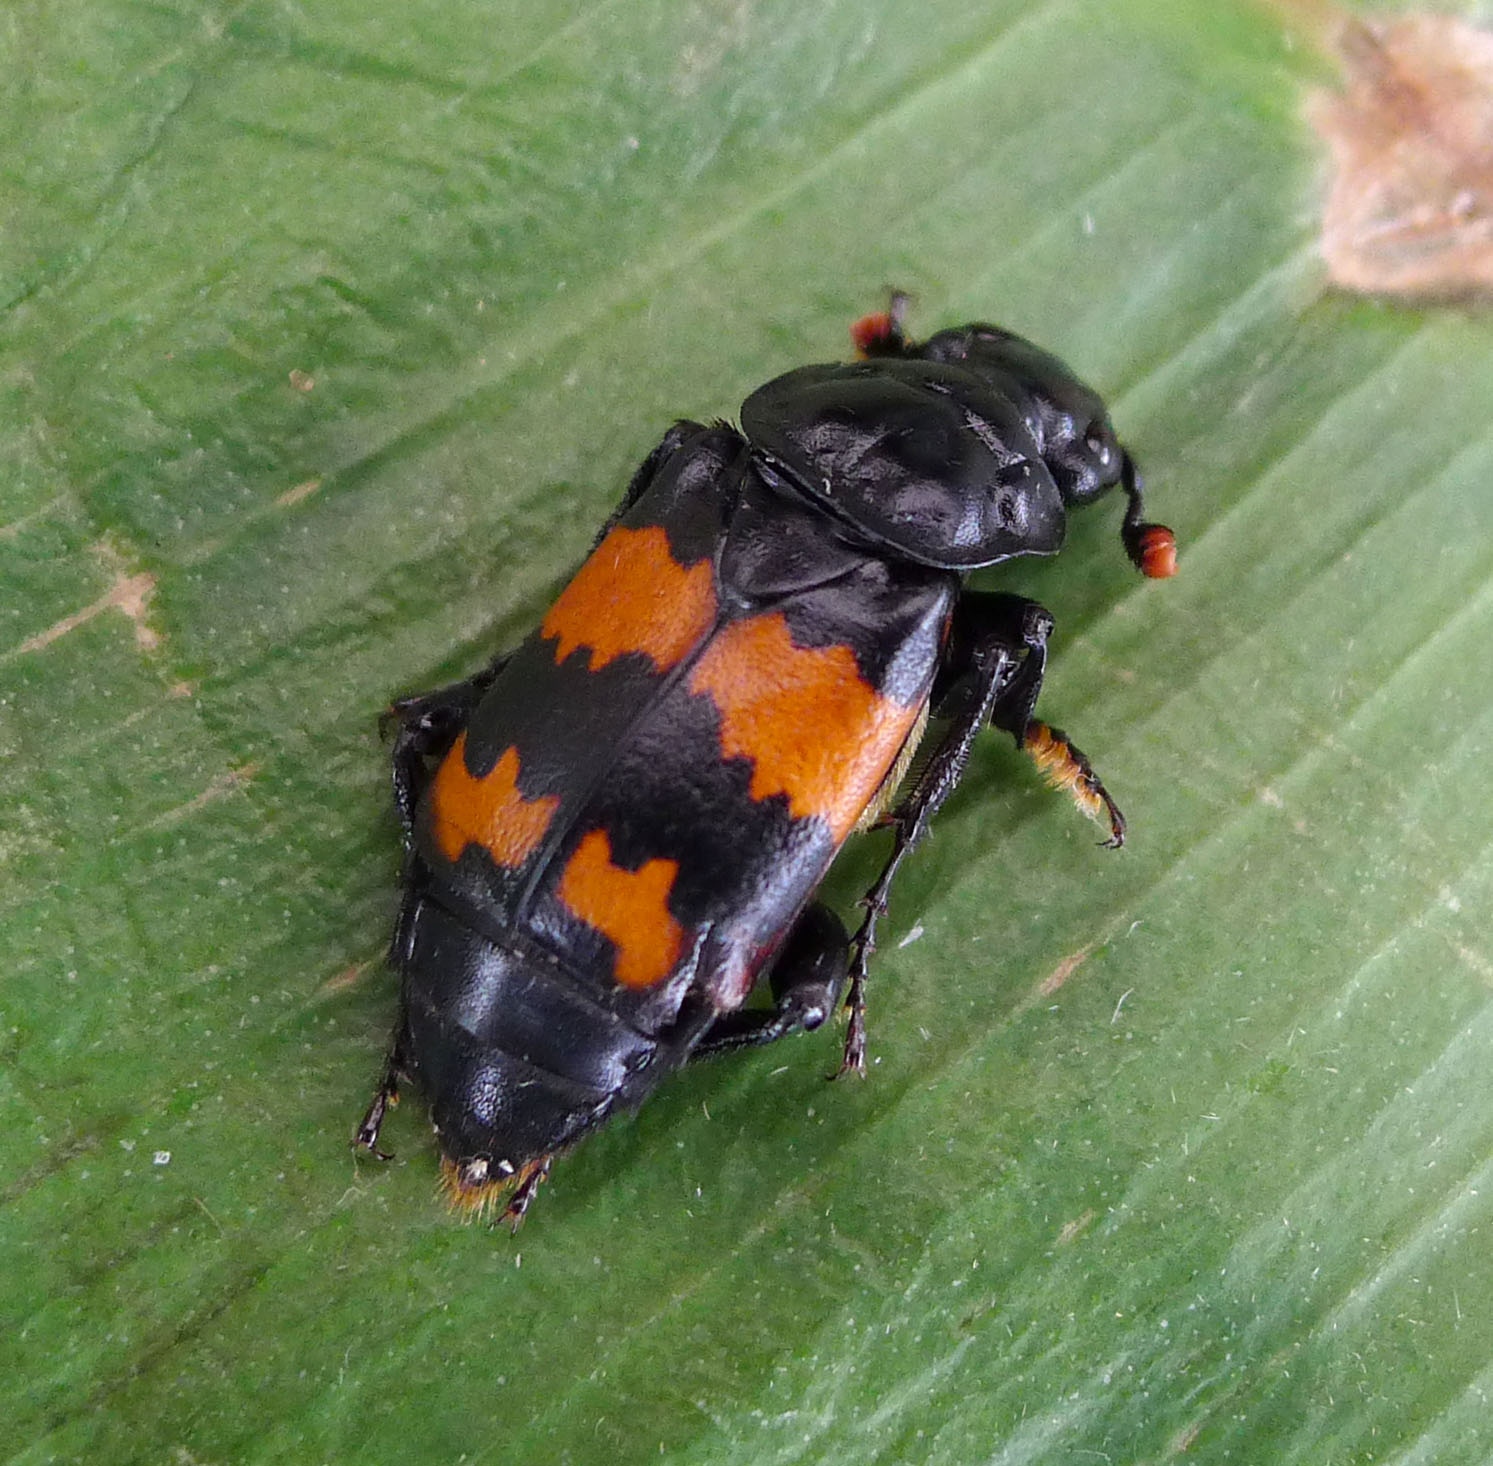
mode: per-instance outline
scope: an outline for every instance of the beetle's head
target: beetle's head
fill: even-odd
[[[1017,401],[1068,506],[1088,503],[1120,483],[1122,452],[1102,400],[1059,359],[1012,332],[981,322],[937,333],[915,350],[926,359],[959,364]]]
[[[1165,526],[1143,523],[1139,479],[1132,460],[1119,442],[1102,399],[1061,360],[1014,333],[982,322],[939,332],[919,346],[906,347],[912,354],[929,360],[958,364],[1016,402],[1067,508],[1089,504],[1119,485],[1130,500],[1121,536],[1132,559],[1148,576],[1165,577],[1175,571],[1175,541]]]
[[[1062,545],[1066,518],[1063,497],[1029,427],[1010,398],[961,368],[914,360],[879,360],[849,365],[810,366],[784,375],[758,389],[742,406],[741,422],[761,464],[869,544],[920,564],[959,570],[994,564],[1021,554],[1051,554]]]

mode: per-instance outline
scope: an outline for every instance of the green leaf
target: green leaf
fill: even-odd
[[[0,1346],[12,1462],[1000,1462],[1475,1462],[1493,1451],[1493,920],[1493,851],[1484,813],[1493,765],[1493,328],[1457,311],[1392,309],[1326,294],[1312,243],[1320,166],[1299,103],[1329,72],[1264,9],[1067,0],[1038,4],[517,3],[20,3],[6,17],[0,546],[0,919],[7,961],[0,1001]],[[1077,518],[1063,556],[988,577],[1049,604],[1060,627],[1043,709],[1092,755],[1132,820],[1119,855],[992,739],[899,886],[872,990],[872,1077],[828,1086],[834,1034],[694,1069],[563,1161],[517,1242],[447,1217],[419,1102],[389,1122],[394,1164],[358,1163],[346,1147],[393,1021],[394,984],[382,961],[399,861],[375,716],[390,697],[469,670],[533,625],[641,457],[676,415],[729,415],[757,382],[847,350],[846,327],[892,284],[914,292],[916,329],[991,317],[1037,337],[1102,387],[1182,548],[1176,581],[1141,583],[1119,553],[1114,504]],[[868,839],[832,875],[829,895],[848,910],[876,862]]]

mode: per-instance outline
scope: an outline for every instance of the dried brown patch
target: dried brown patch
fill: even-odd
[[[228,770],[214,777],[202,791],[190,800],[164,812],[148,822],[142,828],[151,830],[175,825],[208,806],[248,785],[259,772],[260,764],[251,762]]]
[[[298,484],[278,496],[274,502],[278,507],[289,507],[307,498],[321,487],[322,479],[313,477]]]
[[[352,988],[375,965],[371,960],[349,965],[323,982],[320,989],[321,995],[332,995]]]
[[[1334,172],[1322,225],[1321,248],[1334,284],[1354,292],[1427,300],[1493,296],[1493,34],[1450,16],[1412,15],[1385,21],[1343,20],[1333,39],[1345,71],[1345,89],[1336,93],[1319,92],[1309,100],[1309,118],[1330,147]]]
[[[1169,1444],[1169,1453],[1173,1455],[1185,1454],[1195,1442],[1202,1429],[1202,1422],[1198,1421],[1189,1425],[1176,1435]]]
[[[118,610],[131,620],[137,647],[143,652],[155,651],[161,644],[162,636],[148,623],[147,614],[156,585],[155,577],[147,572],[130,574],[118,551],[106,542],[101,542],[92,549],[105,569],[116,577],[108,590],[94,602],[67,616],[22,642],[0,660],[7,660],[41,650],[108,610]]]
[[[1065,1224],[1058,1234],[1057,1241],[1058,1245],[1067,1245],[1073,1241],[1088,1228],[1095,1218],[1096,1214],[1093,1209],[1087,1209],[1081,1215]]]
[[[1039,996],[1048,996],[1060,990],[1074,973],[1079,969],[1092,953],[1093,947],[1086,947],[1062,959],[1048,976],[1039,984],[1038,991]]]

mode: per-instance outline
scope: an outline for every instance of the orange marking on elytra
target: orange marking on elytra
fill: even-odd
[[[480,845],[501,866],[517,869],[540,843],[560,802],[558,796],[541,796],[527,800],[516,787],[520,763],[516,748],[508,747],[490,773],[480,778],[469,773],[465,760],[465,735],[463,731],[440,766],[431,785],[432,832],[443,853],[454,863],[469,844]]]
[[[556,640],[555,661],[562,662],[579,647],[590,648],[589,669],[594,671],[626,652],[645,653],[661,672],[676,664],[705,636],[714,622],[717,610],[711,562],[703,560],[686,569],[673,558],[665,531],[656,525],[634,530],[620,525],[608,534],[561,593],[541,623],[542,637]]]
[[[906,707],[880,694],[862,675],[851,649],[841,643],[822,648],[798,648],[782,613],[774,612],[735,621],[716,634],[691,675],[690,692],[709,694],[721,714],[721,748],[727,758],[744,757],[754,762],[750,794],[755,801],[786,793],[794,817],[818,816],[828,823],[837,844],[847,836],[902,749],[919,716],[921,706]]]
[[[679,868],[677,861],[657,858],[646,861],[634,872],[613,864],[609,839],[604,830],[597,829],[586,833],[567,864],[558,889],[559,898],[576,916],[611,939],[616,948],[616,981],[629,988],[646,988],[665,978],[677,962],[684,943],[684,930],[668,908],[667,901]]]

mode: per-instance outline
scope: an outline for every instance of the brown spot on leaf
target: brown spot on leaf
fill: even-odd
[[[153,651],[161,645],[161,635],[147,621],[147,611],[156,586],[155,578],[147,572],[128,574],[122,555],[105,541],[93,547],[96,558],[115,578],[108,590],[93,603],[59,620],[21,643],[0,658],[6,660],[41,650],[105,611],[116,610],[122,612],[132,623],[136,645],[143,652]]]
[[[1040,996],[1048,996],[1060,990],[1077,970],[1084,964],[1092,953],[1092,947],[1085,947],[1061,960],[1053,970],[1039,985],[1038,992]]]
[[[171,826],[189,818],[208,806],[248,785],[259,772],[260,764],[253,762],[231,768],[214,777],[202,791],[189,800],[164,812],[145,824],[142,828],[150,830]]]
[[[1058,1245],[1067,1245],[1073,1241],[1088,1228],[1093,1221],[1097,1213],[1091,1208],[1085,1210],[1082,1214],[1066,1223],[1059,1232],[1057,1239]]]
[[[1424,300],[1493,296],[1493,34],[1450,16],[1412,15],[1385,21],[1344,20],[1334,39],[1345,70],[1345,89],[1312,96],[1308,114],[1332,153],[1333,178],[1324,213],[1321,247],[1333,284],[1356,292]]]
[[[274,502],[278,507],[289,507],[303,500],[308,497],[319,489],[322,481],[318,478],[312,478],[304,481],[294,486],[277,497]]]
[[[351,988],[373,967],[374,963],[367,961],[348,965],[322,983],[320,991],[323,995],[335,994]]]
[[[1202,1421],[1196,1421],[1187,1426],[1173,1438],[1169,1445],[1169,1452],[1173,1455],[1185,1454],[1195,1442],[1202,1429]]]

